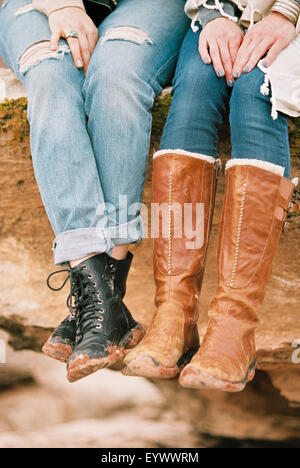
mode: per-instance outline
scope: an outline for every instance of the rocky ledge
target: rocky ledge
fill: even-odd
[[[232,395],[203,391],[191,391],[179,389],[175,381],[156,383],[167,404],[181,419],[189,422],[200,434],[249,439],[300,440],[300,365],[297,361],[297,345],[300,349],[300,324],[299,315],[300,293],[299,283],[300,251],[299,241],[300,227],[300,216],[297,212],[292,219],[289,231],[282,236],[271,279],[260,315],[261,323],[257,333],[258,363],[259,371],[256,380],[240,395]],[[0,104],[0,152],[1,156],[0,183],[0,327],[8,333],[10,345],[16,350],[24,349],[38,351],[53,328],[67,313],[65,302],[67,291],[54,294],[47,289],[46,277],[53,269],[51,248],[53,235],[43,207],[33,173],[29,143],[29,130],[26,118],[26,100],[22,98]],[[132,249],[135,257],[129,280],[126,302],[136,318],[147,326],[154,309],[153,301],[154,291],[152,268],[152,241],[147,239]],[[224,176],[222,172],[219,182],[212,233],[200,307],[199,329],[202,336],[206,326],[208,305],[216,286],[216,253],[224,187]],[[152,153],[157,147],[170,99],[168,95],[157,101],[154,111]],[[292,176],[300,176],[300,122],[294,121],[289,124],[292,155]],[[230,146],[226,124],[221,131],[219,155],[224,162],[229,158]],[[145,189],[145,203],[151,203],[151,157],[150,160]],[[228,422],[224,425],[224,413]]]

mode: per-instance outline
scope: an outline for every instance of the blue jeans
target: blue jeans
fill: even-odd
[[[285,176],[289,178],[290,170],[290,156],[287,119],[284,115],[279,113],[277,121],[272,119],[270,97],[264,96],[259,92],[264,80],[264,74],[256,67],[250,73],[244,74],[236,80],[233,89],[227,86],[226,79],[217,77],[212,65],[205,65],[201,59],[198,50],[198,43],[200,31],[196,33],[188,30],[181,49],[173,84],[173,99],[161,142],[161,150],[178,149],[216,157],[218,140],[218,129],[229,106],[229,113],[232,148],[232,158],[239,158],[258,159],[276,164],[285,168]]]
[[[32,45],[50,39],[48,20],[43,14],[33,11],[15,16],[17,10],[31,0],[8,0],[0,10],[0,53],[22,81],[25,87],[28,99],[28,117],[31,128],[31,146],[34,170],[45,207],[56,236],[53,246],[55,263],[60,264],[98,252],[110,252],[113,246],[140,241],[143,235],[140,207],[148,159],[151,128],[151,111],[155,98],[170,81],[174,71],[181,44],[190,23],[183,11],[185,0],[119,0],[117,9],[99,26],[99,40],[91,59],[86,77],[74,65],[65,40],[60,40],[60,52],[27,68],[21,65],[24,52],[30,49]]]

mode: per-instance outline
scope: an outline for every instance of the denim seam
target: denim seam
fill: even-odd
[[[178,56],[178,52],[177,52],[171,56],[161,67],[155,74],[151,79],[149,83],[150,85],[151,87],[152,85],[158,77],[165,69],[169,64],[170,63]],[[161,85],[160,87],[162,88]]]
[[[90,230],[97,231],[95,230],[100,229],[96,227],[98,226],[91,226],[93,227],[80,228],[74,229],[70,229],[62,232],[55,237],[57,238],[66,234],[73,233],[78,233],[82,231],[84,232],[88,230]],[[105,233],[105,231],[106,230],[102,229],[103,233]]]
[[[278,164],[280,165],[286,169],[285,170],[285,171],[290,168],[286,167],[286,160],[284,156],[285,152],[285,145],[283,140],[284,136],[286,133],[284,127],[284,122],[281,118],[279,122],[281,129],[280,127],[281,133],[280,131],[281,135],[279,146],[280,146],[280,164],[278,162],[278,161],[274,164]],[[269,102],[271,107],[272,107],[271,94],[269,97]],[[282,117],[286,118],[285,116]]]
[[[77,232],[75,233],[82,231],[91,230],[95,230],[98,228],[95,226],[91,226],[89,227],[81,228],[71,229],[64,231],[57,235],[56,237],[58,237],[62,235],[67,233],[71,233],[72,231],[72,233]]]
[[[281,119],[280,126],[281,124],[281,135],[280,142],[281,156],[280,154],[281,160],[282,165],[285,169],[286,170],[290,168],[286,167],[286,163],[288,158],[285,159],[284,157],[285,149],[285,145],[283,139],[284,138],[286,138],[286,132],[284,128],[284,123]]]
[[[10,53],[9,47],[8,46],[6,42],[1,35],[1,32],[0,34],[0,42],[2,45],[3,49],[5,49],[5,51],[10,60],[10,63],[13,64],[14,62]],[[18,71],[14,69],[14,71],[19,77]],[[10,66],[9,68],[11,68]]]
[[[111,241],[111,239],[110,232],[114,229],[123,228],[121,227],[128,226],[134,224],[134,222],[139,221],[143,218],[142,217],[141,215],[137,216],[131,221],[119,225],[108,227],[102,230],[104,237],[97,236],[99,237],[99,239],[105,240],[106,244],[109,245]],[[64,236],[65,234],[74,233],[85,232],[88,230],[93,230],[97,231],[100,228],[94,227],[89,227],[85,228],[80,228],[72,230],[68,230],[61,233],[56,236],[54,242],[55,243],[60,236]]]
[[[94,250],[93,247],[94,246],[98,245],[100,243],[94,242],[92,243],[84,243],[80,244],[80,248],[87,247],[87,249],[92,251]],[[66,248],[64,247],[59,249],[55,248],[54,251],[53,249],[54,253],[58,251],[63,252],[69,252],[70,248]],[[105,244],[105,248],[104,251],[108,251],[111,246],[106,243],[105,239],[98,239],[101,241],[99,242],[104,241],[103,244]]]
[[[71,260],[75,260],[68,249],[63,248],[59,250],[59,252],[55,251],[53,252],[54,256],[54,261],[56,265],[67,265]],[[103,249],[99,249],[99,244],[93,244],[88,244],[87,247],[86,251],[91,253],[96,252],[102,253],[104,252],[106,253],[110,252],[113,246],[109,246],[105,244],[105,248]],[[75,256],[85,256],[85,254],[79,254],[79,253]],[[81,245],[80,248],[85,247],[85,245]]]
[[[132,220],[126,223],[120,224],[122,225],[113,226],[106,228],[106,233],[108,233],[109,237],[109,241],[112,246],[121,245],[115,242],[117,238],[118,240],[118,235],[114,236],[113,230],[116,230],[116,234],[123,229],[127,227],[134,226],[137,230],[138,232],[138,236],[129,236],[127,231],[127,238],[125,235],[124,239],[121,235],[119,238],[123,239],[122,240],[126,239],[127,243],[134,243],[139,242],[144,238],[143,219],[141,214],[137,216]],[[140,229],[137,229],[137,224],[140,224]]]

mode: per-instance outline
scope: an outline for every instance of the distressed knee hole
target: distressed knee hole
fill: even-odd
[[[153,45],[153,40],[149,37],[148,33],[139,28],[135,27],[127,26],[122,26],[120,27],[116,27],[108,30],[103,37],[100,42],[101,45],[108,41],[120,40],[132,42],[139,45],[146,43]]]
[[[27,49],[21,57],[19,61],[19,70],[21,74],[25,74],[28,70],[41,62],[48,59],[63,59],[65,53],[69,53],[70,51],[69,47],[65,44],[60,44],[57,50],[53,51],[51,48],[51,44],[49,40],[45,40],[34,44]]]
[[[29,12],[33,10],[34,10],[34,8],[33,3],[29,3],[29,4],[24,5],[26,6],[21,7],[15,12],[15,16],[18,16]]]

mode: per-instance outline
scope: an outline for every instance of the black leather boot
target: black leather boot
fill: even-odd
[[[141,330],[139,324],[132,329],[125,309],[122,305],[122,294],[116,282],[118,261],[103,253],[90,258],[72,269],[72,276],[80,289],[79,299],[76,305],[76,338],[73,352],[68,361],[68,380],[73,382],[102,368],[111,366],[122,360],[125,355],[125,348],[131,340],[138,341],[136,335],[140,336]]]
[[[74,349],[76,334],[76,304],[79,299],[78,294],[80,289],[77,284],[72,281],[75,284],[71,285],[71,293],[68,299],[67,304],[70,309],[70,313],[53,332],[43,347],[43,353],[62,362],[67,362]],[[133,256],[129,251],[127,257],[122,260],[117,260],[109,257],[112,263],[114,263],[116,268],[116,278],[115,276],[116,285],[119,289],[123,299],[126,291],[126,283]],[[121,304],[127,316],[130,330],[136,331],[132,335],[132,339],[128,341],[126,348],[133,348],[141,340],[145,333],[141,325],[135,321],[124,303]],[[47,281],[49,288],[53,290],[60,290],[64,286],[66,282],[59,288],[55,289],[50,285],[49,281],[53,274],[57,274],[58,272],[54,272],[49,277]],[[70,305],[72,296],[75,297],[75,308]],[[67,270],[69,274],[68,279],[71,275],[71,270]],[[59,272],[64,271],[66,270],[59,270]]]

